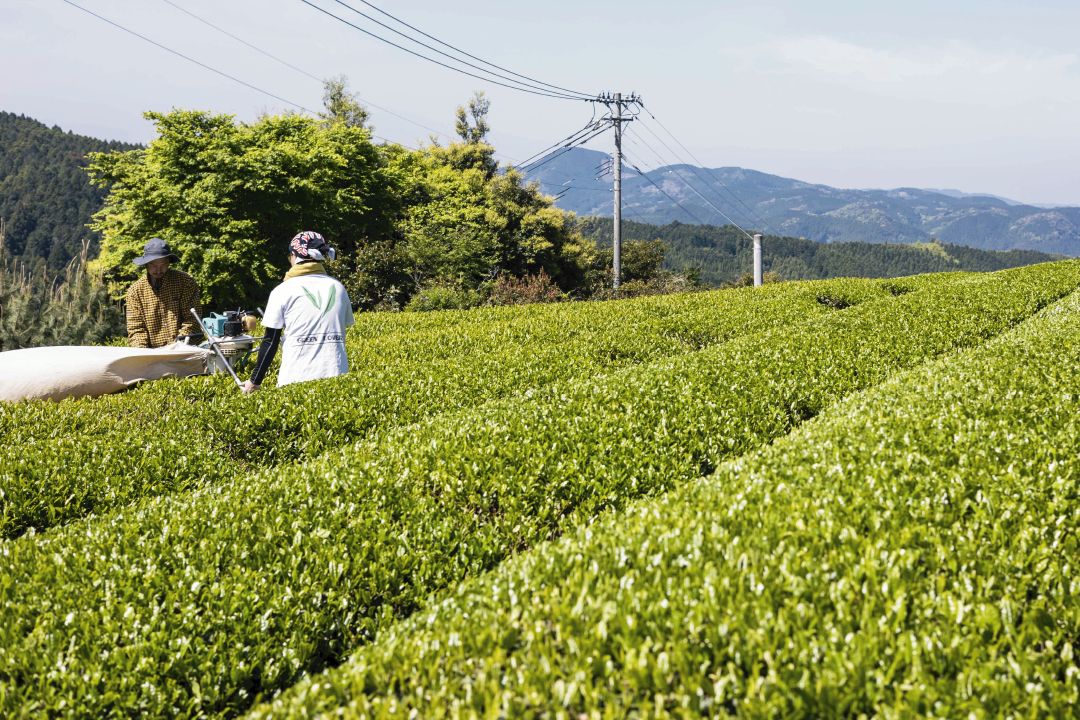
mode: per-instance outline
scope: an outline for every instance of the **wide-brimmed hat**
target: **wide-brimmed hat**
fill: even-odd
[[[160,259],[167,258],[175,262],[179,262],[180,258],[172,253],[170,246],[167,242],[159,238],[152,238],[144,247],[144,252],[143,256],[134,259],[134,264],[138,266],[142,266],[152,261]]]

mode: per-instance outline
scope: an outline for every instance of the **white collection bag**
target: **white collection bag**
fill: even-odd
[[[15,402],[24,399],[47,399],[58,401],[68,398],[94,397],[123,390],[139,382],[172,377],[187,377],[207,373],[207,357],[213,351],[178,343],[156,349],[84,346],[57,346],[23,349],[0,352],[0,400]]]

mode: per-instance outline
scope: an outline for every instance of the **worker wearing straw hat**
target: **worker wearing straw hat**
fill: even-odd
[[[127,325],[129,346],[137,348],[158,348],[175,342],[178,337],[201,332],[189,310],[194,307],[201,317],[202,309],[198,284],[191,275],[171,268],[170,263],[179,261],[167,242],[159,238],[153,238],[145,245],[143,255],[133,260],[136,266],[145,267],[147,272],[129,288],[127,295]]]

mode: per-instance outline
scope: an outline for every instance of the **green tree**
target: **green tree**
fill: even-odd
[[[321,120],[290,114],[261,117],[252,124],[237,123],[232,116],[180,110],[145,115],[156,122],[158,137],[143,151],[92,155],[91,171],[96,183],[112,185],[105,207],[95,217],[94,227],[103,233],[102,253],[95,265],[109,281],[111,295],[120,298],[140,271],[131,263],[151,236],[168,240],[181,258],[180,268],[196,276],[208,308],[260,305],[287,268],[285,244],[297,231],[319,230],[341,253],[327,270],[344,281],[354,303],[363,308],[397,308],[406,304],[414,292],[433,283],[471,293],[501,274],[517,278],[542,272],[566,292],[582,291],[595,281],[595,244],[578,233],[574,216],[554,207],[551,200],[513,169],[501,173],[492,147],[481,140],[489,130],[485,117],[490,104],[478,93],[471,104],[473,141],[411,150],[395,144],[373,145],[359,115],[336,101],[348,95],[344,78],[328,82],[327,112]]]
[[[348,92],[348,79],[345,74],[329,78],[323,81],[324,92],[323,97],[324,112],[319,114],[319,118],[326,124],[342,123],[348,127],[354,127],[361,128],[366,127],[369,119],[369,111],[361,102],[358,94]]]
[[[399,229],[416,287],[428,280],[443,282],[451,278],[471,289],[503,272],[518,277],[543,271],[566,292],[587,287],[595,260],[595,245],[577,233],[575,217],[553,206],[551,199],[540,194],[537,184],[526,184],[521,174],[512,169],[499,175],[483,162],[479,168],[458,164],[470,148],[486,153],[490,145],[455,143],[446,148],[429,147],[420,152],[400,156],[399,163],[409,185]]]
[[[406,178],[402,215],[397,225],[401,251],[406,259],[413,292],[423,287],[459,288],[465,293],[502,274],[518,278],[543,272],[565,292],[581,291],[594,281],[595,244],[578,234],[574,216],[554,207],[551,199],[541,194],[537,183],[527,184],[521,174],[511,168],[501,173],[492,146],[483,141],[491,129],[486,119],[491,104],[478,91],[466,108],[457,107],[457,128],[463,142],[453,142],[444,148],[436,143],[415,152],[397,150],[391,163],[396,173]]]
[[[483,143],[490,130],[486,117],[490,109],[490,102],[485,97],[484,92],[476,91],[470,100],[467,109],[463,106],[458,106],[456,110],[456,117],[455,130],[459,137],[467,144],[476,144]],[[471,116],[472,123],[468,122]]]
[[[237,123],[232,116],[174,109],[171,113],[145,113],[155,123],[158,136],[145,150],[91,155],[91,174],[97,183],[113,185],[104,207],[95,217],[94,228],[103,234],[101,257],[95,263],[109,281],[113,297],[120,297],[139,272],[132,262],[150,236],[166,239],[181,259],[180,268],[196,276],[208,308],[261,305],[287,268],[286,243],[297,232],[307,229],[319,231],[345,255],[390,236],[399,204],[397,178],[365,128],[343,122],[324,123],[297,115],[267,116],[252,124]]]
[[[651,280],[659,275],[666,251],[666,246],[659,238],[650,241],[630,240],[623,244],[621,251],[621,263],[622,277],[625,281],[640,280]]]

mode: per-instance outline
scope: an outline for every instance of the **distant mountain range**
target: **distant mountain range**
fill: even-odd
[[[891,190],[844,190],[735,167],[705,169],[684,165],[668,166],[638,174],[632,154],[623,173],[623,206],[625,219],[659,225],[674,222],[722,225],[732,223],[769,234],[829,242],[928,242],[933,238],[953,244],[989,250],[1027,249],[1080,257],[1080,208],[1025,205],[994,196],[955,191],[902,188]],[[596,179],[611,162],[608,154],[576,147],[527,174],[529,179],[540,181],[544,192],[554,195],[564,191],[556,205],[584,216],[612,216],[612,182],[610,173]]]
[[[1027,206],[1047,209],[1077,207],[1073,205],[1046,203],[1025,203],[996,195],[985,193],[965,193],[956,189],[922,188],[929,192],[939,193],[950,197],[957,198],[985,197],[997,199],[1011,206]]]

